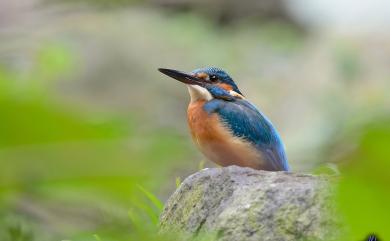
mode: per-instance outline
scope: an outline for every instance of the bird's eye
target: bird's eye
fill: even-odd
[[[212,75],[210,76],[209,77],[210,81],[215,82],[218,80],[217,76],[216,75]]]

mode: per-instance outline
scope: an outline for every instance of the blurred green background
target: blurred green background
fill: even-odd
[[[299,0],[224,1],[166,0],[17,0],[2,0],[0,6],[0,241],[93,240],[129,240],[176,239],[172,237],[155,237],[156,225],[162,204],[180,181],[203,166],[214,166],[204,160],[192,144],[187,129],[186,119],[187,91],[184,86],[158,73],[157,67],[169,67],[187,71],[204,66],[217,66],[229,71],[245,95],[271,118],[281,133],[293,171],[320,174],[342,172],[337,197],[341,217],[347,222],[344,240],[361,240],[371,232],[386,240],[390,238],[387,219],[389,215],[390,125],[390,5],[384,0],[376,0],[358,5],[352,0],[334,1],[315,0],[309,3]]]

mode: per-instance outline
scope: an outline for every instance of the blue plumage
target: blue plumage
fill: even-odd
[[[211,94],[214,98],[223,99],[223,100],[232,101],[234,100],[234,97],[227,91],[226,90],[214,85],[205,85],[206,88]]]
[[[268,162],[268,166],[267,169],[272,170],[289,170],[287,160],[282,142],[278,133],[270,121],[249,102],[241,99],[236,99],[233,101],[227,101],[220,99],[218,97],[206,103],[203,108],[210,114],[216,113],[233,134],[235,136],[240,137],[248,141],[266,157]]]

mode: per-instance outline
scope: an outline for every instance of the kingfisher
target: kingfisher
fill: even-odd
[[[243,95],[233,80],[224,70],[214,67],[207,67],[194,70],[188,73],[172,69],[162,68],[157,69],[162,73],[187,85],[190,97],[190,101],[187,112],[188,123],[194,142],[206,158],[221,166],[227,166],[234,165],[262,170],[273,171],[289,171],[289,167],[286,156],[284,146],[278,132],[269,119],[250,102]]]

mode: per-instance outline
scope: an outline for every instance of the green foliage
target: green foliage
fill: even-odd
[[[26,101],[39,100],[45,100],[49,93],[48,92],[53,81],[65,76],[71,69],[75,68],[75,57],[66,45],[59,43],[44,43],[41,47],[36,49],[33,56],[30,60],[31,64],[27,67],[22,69],[8,67],[0,65],[0,100]]]
[[[0,149],[9,146],[15,147],[16,146],[49,143],[90,139],[101,139],[118,137],[126,135],[125,128],[116,120],[112,120],[97,122],[91,118],[86,117],[75,111],[69,111],[65,107],[55,103],[51,100],[47,92],[52,81],[57,79],[71,69],[73,65],[73,59],[67,49],[63,46],[59,44],[48,44],[36,52],[36,61],[33,66],[24,73],[8,70],[4,68],[0,68],[0,108],[1,115],[0,122]]]
[[[32,235],[31,231],[25,230],[23,229],[25,228],[20,225],[17,225],[13,226],[9,226],[8,229],[8,235],[9,240],[22,241],[32,241],[33,239],[33,233]]]
[[[313,172],[313,174],[318,175],[339,175],[340,173],[339,169],[338,169],[337,165],[336,165],[332,163],[327,163],[324,165],[322,165],[316,168]]]
[[[97,241],[102,241],[99,235],[95,234],[93,235],[96,240]]]
[[[204,169],[205,164],[205,160],[202,159],[199,163],[198,166],[198,170],[200,170]]]
[[[350,232],[344,240],[361,240],[369,234],[373,233],[378,235],[380,239],[386,240],[390,239],[390,233],[388,227],[388,219],[390,212],[389,206],[390,200],[390,194],[389,190],[390,176],[387,174],[390,169],[390,148],[390,119],[385,119],[382,121],[376,122],[366,126],[363,130],[363,134],[355,151],[345,158],[347,164],[342,171],[343,176],[338,187],[338,198],[339,210],[344,217]]]
[[[178,188],[181,184],[182,182],[180,177],[176,177],[175,184],[176,184],[176,188]]]
[[[79,113],[75,113],[59,109],[58,107],[39,101],[13,100],[5,100],[0,100],[0,109],[2,113],[2,118],[0,118],[0,132],[2,136],[0,140],[0,147],[27,145],[42,143],[49,143],[90,139],[103,139],[119,137],[123,136],[126,132],[125,126],[117,120],[113,120],[98,122],[84,117]],[[9,128],[13,126],[18,128]]]
[[[50,87],[58,78],[63,78],[75,68],[75,55],[61,43],[46,44],[35,52],[33,64],[24,73],[9,66],[0,67],[0,165],[0,240],[9,241],[28,241],[61,240],[83,241],[138,240],[164,240],[157,236],[157,222],[163,205],[150,190],[155,190],[166,180],[172,167],[178,164],[188,150],[187,143],[172,130],[136,130],[137,123],[130,118],[119,118],[111,114],[87,112],[60,103],[51,94]]]
[[[158,210],[159,211],[161,212],[163,208],[163,204],[162,203],[155,195],[148,191],[146,189],[139,185],[136,186],[145,194],[145,195],[154,205]]]

